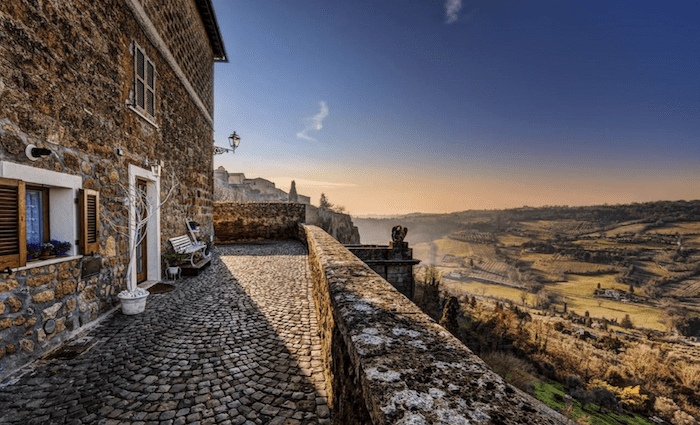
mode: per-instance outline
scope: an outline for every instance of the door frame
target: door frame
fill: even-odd
[[[136,246],[136,261],[135,265],[137,272],[136,280],[137,284],[148,280],[148,249],[149,245],[148,241],[148,237],[144,237],[140,244]],[[142,187],[145,192],[145,197],[148,198],[149,191],[148,188],[148,181],[140,177],[136,177],[135,182],[136,193],[138,194],[138,190]],[[140,261],[139,258],[139,245],[143,252]],[[147,233],[149,226],[147,222],[144,230]],[[143,269],[141,273],[138,272],[139,268]]]
[[[161,258],[160,235],[160,210],[159,207],[149,219],[147,223],[145,241],[149,249],[146,250],[146,261],[147,265],[146,272],[146,281],[140,284],[159,281],[161,277],[160,256]],[[160,202],[160,176],[154,174],[152,171],[130,164],[129,167],[129,187],[130,193],[134,193],[133,191],[136,186],[136,179],[144,180],[146,182],[148,199],[151,205],[157,206]],[[134,266],[131,269],[131,274],[130,278],[137,282],[136,252],[135,248],[130,260]],[[135,206],[131,204],[129,212],[129,222],[134,224],[135,216]],[[135,226],[130,225],[130,240],[133,241],[136,237],[136,231]]]

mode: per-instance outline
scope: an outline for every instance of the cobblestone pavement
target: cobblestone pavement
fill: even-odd
[[[75,358],[49,360],[0,388],[0,423],[33,424],[291,424],[330,423],[320,359],[320,342],[317,336],[306,249],[297,241],[276,241],[267,243],[218,246],[211,266],[198,276],[177,281],[174,292],[149,295],[146,313],[127,317],[117,311],[79,339],[68,342],[68,347],[90,347]]]

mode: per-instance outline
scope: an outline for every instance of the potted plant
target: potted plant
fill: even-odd
[[[27,246],[27,259],[30,260],[37,260],[42,253],[43,249],[42,244],[36,243],[28,243]]]
[[[40,257],[45,259],[47,258],[51,258],[55,255],[52,253],[54,249],[54,245],[50,242],[47,242],[42,244],[42,248]]]
[[[186,258],[187,258],[188,254],[180,253],[175,252],[172,248],[168,252],[163,255],[167,264],[166,275],[170,277],[174,277],[180,275],[180,266]]]
[[[128,259],[126,263],[125,278],[127,288],[117,294],[121,303],[122,313],[126,315],[133,315],[143,313],[146,307],[146,303],[149,292],[138,286],[135,279],[136,275],[134,270],[136,254],[136,248],[146,237],[145,229],[148,222],[169,199],[178,187],[179,183],[175,175],[171,174],[170,188],[165,196],[161,197],[158,203],[152,203],[145,191],[134,187],[125,187],[119,183],[119,189],[124,197],[118,198],[116,202],[128,216],[129,220],[125,223],[117,222],[105,217],[105,224],[127,241],[128,245],[127,249]]]
[[[70,242],[65,241],[53,240],[53,238],[50,242],[51,245],[53,245],[52,254],[60,256],[65,256],[70,249],[71,249],[72,245]]]

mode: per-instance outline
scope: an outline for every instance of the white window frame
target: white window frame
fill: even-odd
[[[62,257],[62,259],[33,262],[19,268],[20,270],[38,267],[46,264],[68,260],[77,257],[78,247],[76,242],[79,238],[79,229],[78,210],[75,202],[78,192],[82,187],[82,177],[37,168],[6,161],[0,161],[0,177],[17,180],[21,180],[30,185],[39,185],[47,187],[49,191],[49,216],[50,238],[70,242],[72,246],[68,253],[68,257]],[[66,217],[73,217],[73,219],[66,219]]]

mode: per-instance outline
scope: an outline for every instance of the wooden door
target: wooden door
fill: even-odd
[[[145,225],[141,228],[137,229],[136,240],[142,240],[136,247],[136,261],[137,283],[141,283],[147,279],[147,225]],[[147,198],[147,181],[141,179],[137,179],[136,184],[136,196],[141,198],[142,202],[137,202],[136,209],[136,220],[142,220],[148,212],[145,206]]]

